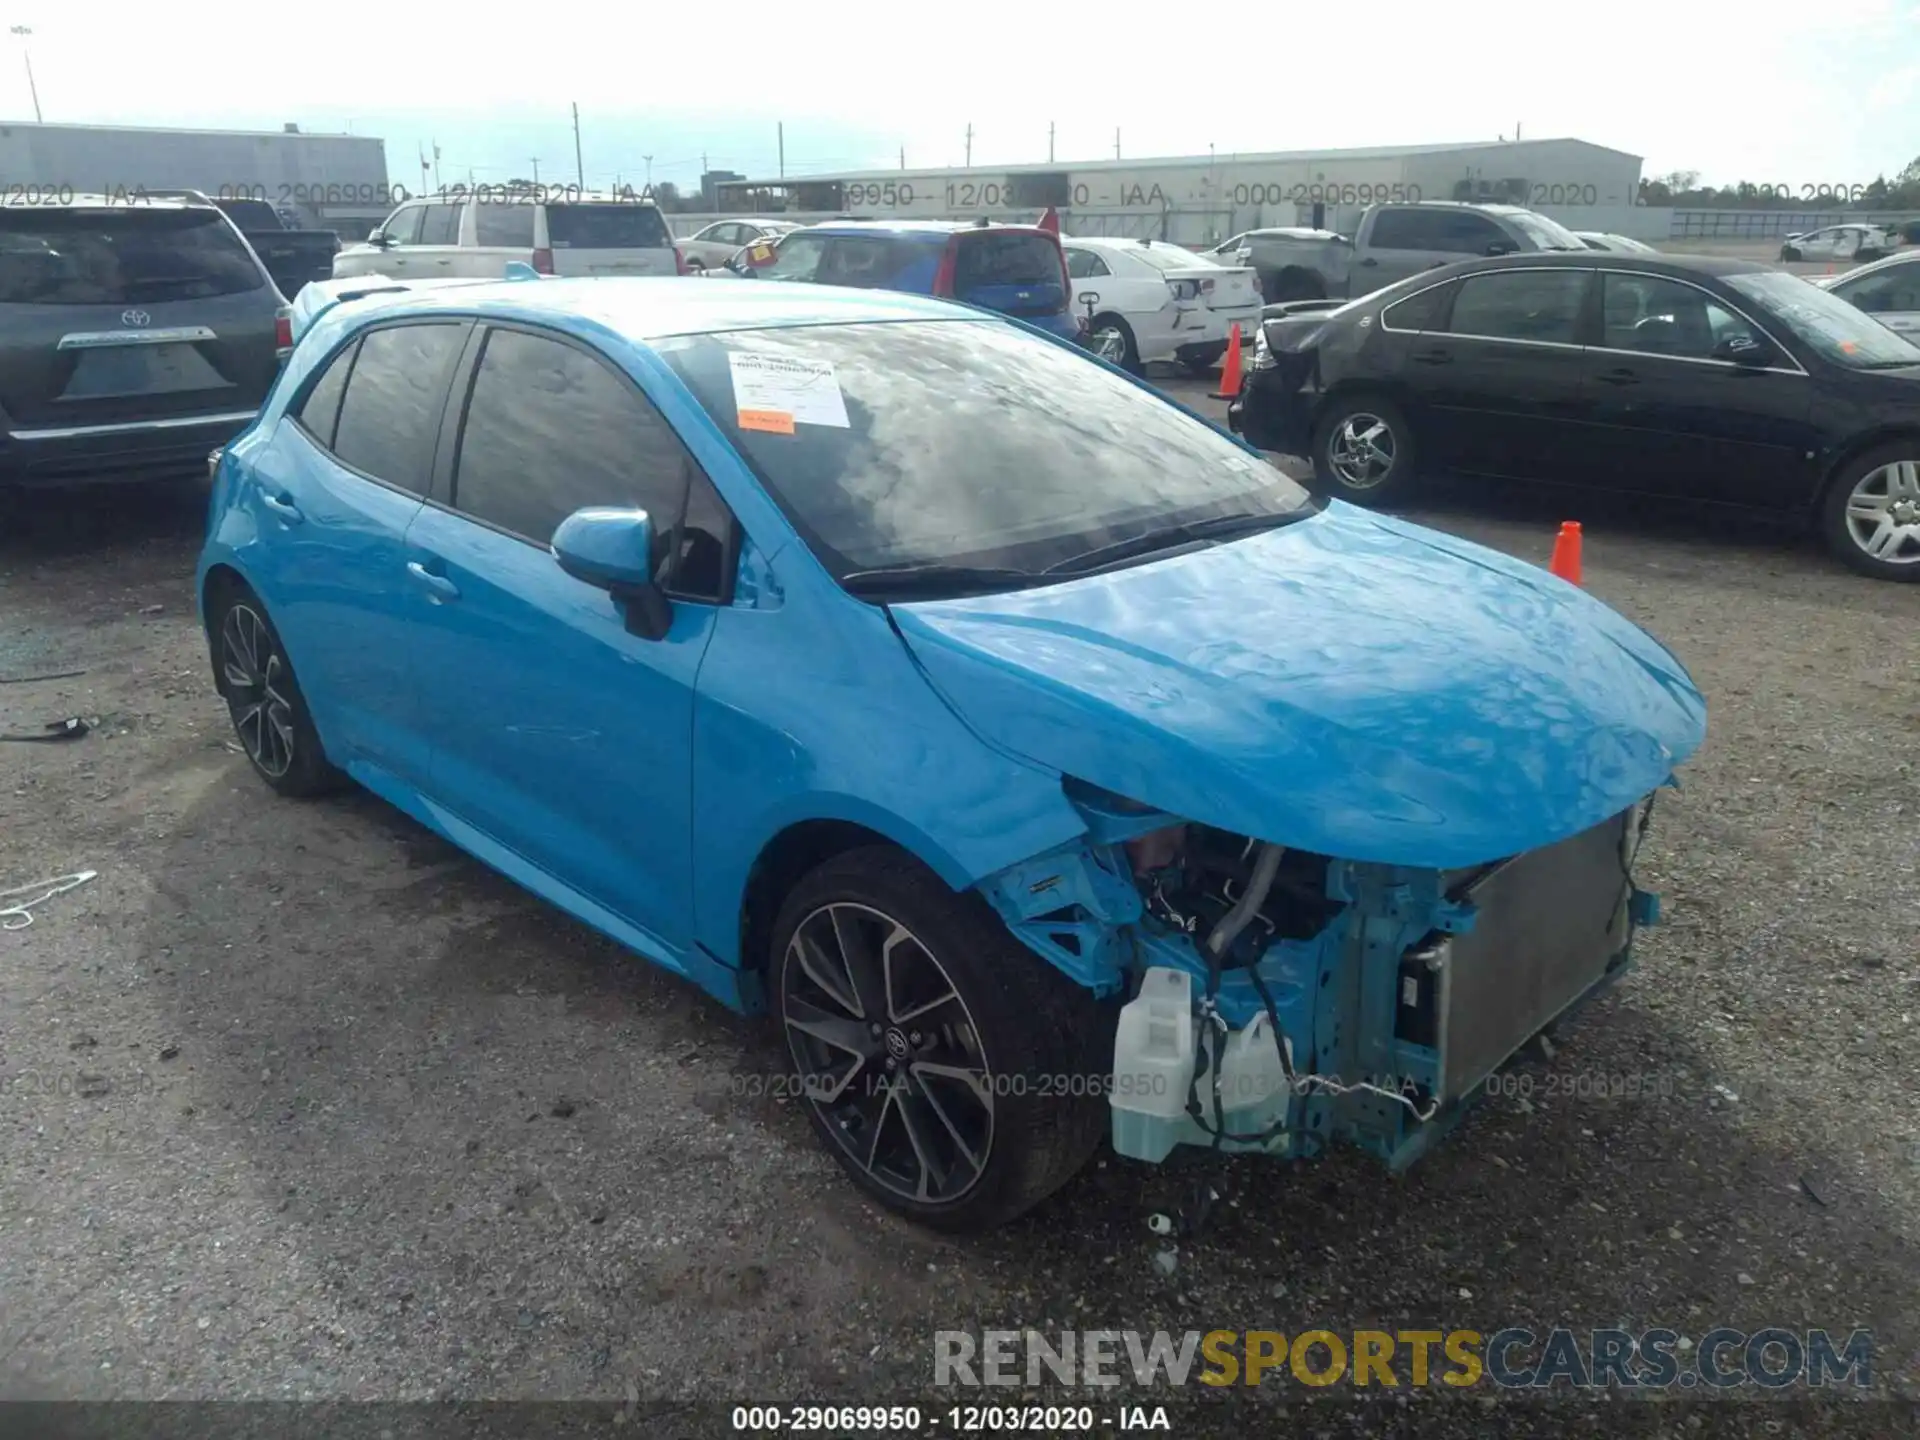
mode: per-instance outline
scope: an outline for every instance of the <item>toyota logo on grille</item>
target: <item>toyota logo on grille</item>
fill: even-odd
[[[129,309],[122,312],[121,318],[122,324],[132,328],[139,328],[148,326],[150,322],[150,316],[147,311],[136,309]]]

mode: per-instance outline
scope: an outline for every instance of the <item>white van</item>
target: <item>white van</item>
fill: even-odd
[[[377,275],[416,280],[434,278],[500,278],[508,261],[527,263],[538,273],[565,277],[671,275],[685,271],[665,220],[653,202],[557,186],[524,191],[482,186],[470,192],[451,191],[402,203],[363,243],[344,248],[333,258],[335,279]]]

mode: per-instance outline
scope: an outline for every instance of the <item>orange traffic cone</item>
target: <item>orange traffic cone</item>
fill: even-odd
[[[1037,228],[1058,237],[1060,233],[1060,219],[1056,208],[1048,205],[1037,223]]]
[[[1580,523],[1569,521],[1562,524],[1556,537],[1548,569],[1552,574],[1577,586],[1582,584],[1582,529]]]
[[[1227,349],[1219,388],[1210,398],[1224,400],[1230,400],[1238,397],[1242,383],[1242,342],[1239,323],[1231,324]]]

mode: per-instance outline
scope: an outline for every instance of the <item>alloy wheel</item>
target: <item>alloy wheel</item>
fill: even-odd
[[[221,662],[223,679],[235,729],[249,757],[265,776],[276,779],[286,774],[293,763],[295,741],[292,708],[287,692],[288,670],[274,638],[262,617],[243,602],[230,606],[221,627]]]
[[[1328,465],[1344,485],[1353,490],[1372,489],[1384,482],[1392,471],[1396,449],[1392,428],[1381,417],[1365,412],[1354,412],[1343,419],[1330,437],[1327,455]]]
[[[1882,465],[1868,472],[1853,487],[1846,504],[1845,517],[1849,535],[1861,552],[1879,562],[1898,565],[1920,564],[1920,460],[1901,460]]]
[[[1124,363],[1126,354],[1126,337],[1117,327],[1108,325],[1093,332],[1091,348],[1094,354],[1111,364],[1119,365]]]
[[[976,1025],[952,978],[927,946],[898,921],[866,905],[840,901],[815,908],[795,928],[782,969],[782,1019],[804,1093],[843,1152],[880,1187],[923,1205],[955,1201],[972,1189],[985,1171],[995,1134],[991,1075]]]

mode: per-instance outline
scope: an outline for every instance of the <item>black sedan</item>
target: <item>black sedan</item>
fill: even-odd
[[[1369,506],[1403,498],[1422,472],[1437,470],[1612,489],[1762,509],[1816,520],[1836,553],[1867,575],[1920,581],[1920,348],[1813,284],[1761,264],[1705,258],[1589,253],[1512,256],[1448,265],[1335,308],[1284,315],[1261,324],[1248,377],[1228,417],[1234,429],[1260,448],[1311,457],[1322,493]]]

